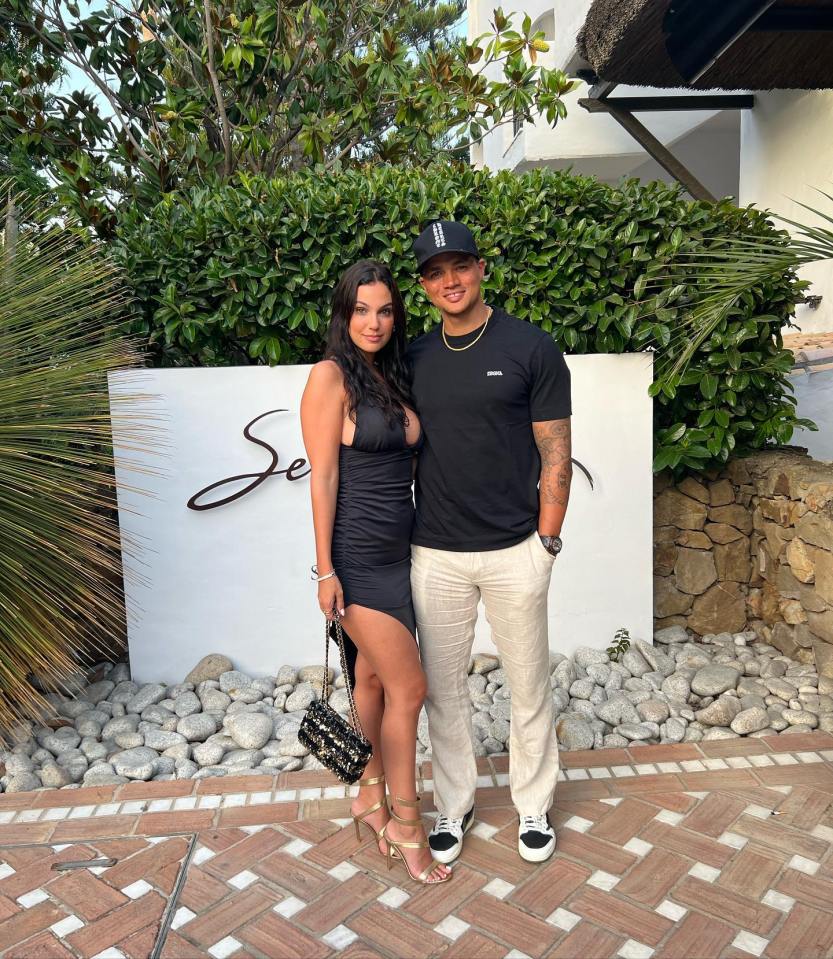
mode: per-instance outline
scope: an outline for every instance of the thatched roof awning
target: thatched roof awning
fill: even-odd
[[[764,13],[759,21],[739,36],[696,82],[688,83],[680,62],[680,50],[686,56],[704,40],[704,64],[708,62],[708,30],[714,29],[715,13],[732,7],[740,0],[696,0],[594,0],[578,37],[578,51],[601,79],[624,84],[669,88],[765,90],[772,89],[814,89],[833,88],[833,30],[817,28],[826,19],[833,26],[833,0],[779,0]]]

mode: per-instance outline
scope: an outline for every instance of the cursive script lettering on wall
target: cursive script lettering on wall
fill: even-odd
[[[219,480],[203,488],[191,496],[187,502],[187,508],[197,511],[203,511],[221,507],[241,498],[254,490],[272,476],[283,475],[291,482],[305,478],[311,471],[305,458],[295,458],[286,469],[278,469],[279,453],[269,443],[253,435],[251,430],[254,425],[266,417],[278,413],[289,411],[286,409],[276,409],[261,414],[250,421],[243,429],[243,435],[245,439],[267,450],[270,456],[270,463],[262,472],[239,474]],[[252,480],[247,485],[233,493],[221,498],[207,502],[199,502],[202,498],[218,488],[247,479]],[[586,477],[592,490],[594,486],[592,477],[587,468],[574,458],[572,461]]]
[[[286,469],[278,469],[279,457],[278,452],[267,442],[253,435],[251,430],[254,425],[266,417],[281,412],[288,412],[288,409],[276,409],[261,414],[250,421],[243,429],[244,438],[268,451],[271,461],[267,468],[258,473],[239,474],[219,480],[203,488],[191,496],[187,502],[187,507],[193,510],[202,511],[221,507],[241,498],[254,490],[272,476],[283,475],[291,482],[304,478],[311,473],[305,458],[295,458]],[[237,491],[222,498],[206,502],[199,502],[202,498],[220,487],[250,478],[250,483]]]
[[[580,471],[584,474],[590,486],[591,490],[595,490],[594,482],[592,476],[590,472],[581,462],[572,457],[571,462],[578,467]]]

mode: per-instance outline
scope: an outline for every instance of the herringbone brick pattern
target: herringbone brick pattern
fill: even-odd
[[[556,959],[670,957],[713,959],[830,959],[833,955],[833,756],[828,739],[792,736],[796,751],[776,753],[751,741],[716,742],[697,747],[642,747],[637,762],[624,751],[600,751],[583,767],[570,755],[551,815],[559,837],[556,857],[539,867],[523,862],[517,854],[517,820],[505,794],[500,757],[492,761],[493,787],[484,786],[475,824],[450,883],[431,888],[411,882],[400,864],[390,871],[366,833],[358,843],[341,799],[331,808],[325,796],[310,797],[321,817],[288,822],[226,824],[224,817],[185,836],[98,840],[90,836],[69,844],[0,846],[0,956],[147,958],[155,948],[164,959],[297,958],[491,959],[538,957]],[[55,872],[54,863],[104,856],[118,860],[114,866]],[[259,808],[243,804],[228,812]]]
[[[166,945],[162,956],[181,956],[189,944],[197,955],[302,957],[337,955],[407,957],[538,957],[761,956],[820,959],[833,953],[833,774],[828,783],[758,787],[751,796],[733,789],[662,794],[557,802],[551,815],[559,830],[557,857],[538,867],[518,858],[516,823],[511,808],[490,809],[467,837],[465,852],[449,885],[428,889],[411,882],[399,865],[389,872],[371,840],[357,842],[351,824],[342,820],[309,824],[215,831],[200,838],[173,921],[176,938]]]
[[[103,839],[78,843],[0,848],[0,955],[13,959],[33,959],[39,957],[89,957],[103,953],[115,959],[148,954],[159,936],[165,912],[183,866],[190,843],[188,839],[181,836],[158,840],[154,838]],[[60,867],[87,862],[92,865],[72,868]],[[114,866],[95,864],[115,860]]]

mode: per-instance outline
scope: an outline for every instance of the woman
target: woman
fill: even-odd
[[[424,883],[444,882],[452,876],[449,868],[433,863],[419,815],[415,781],[416,728],[426,688],[415,639],[415,624],[410,592],[410,537],[413,521],[412,481],[413,458],[421,442],[421,427],[413,409],[405,363],[405,313],[402,299],[388,267],[372,261],[359,261],[345,272],[334,291],[326,359],[313,366],[301,404],[302,429],[309,462],[316,549],[319,606],[330,621],[339,615],[344,629],[356,704],[365,733],[374,749],[351,810],[358,838],[360,822],[371,828],[390,869],[392,858],[401,858],[411,878]],[[385,778],[392,798],[390,812],[385,805]]]

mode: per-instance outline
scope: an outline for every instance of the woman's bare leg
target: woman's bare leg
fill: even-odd
[[[365,657],[359,651],[355,668],[355,682],[353,694],[363,731],[373,746],[373,754],[363,774],[362,779],[376,778],[383,775],[381,735],[382,718],[384,711],[384,696],[382,684]],[[358,795],[350,806],[353,815],[362,816],[362,811],[370,808],[380,800],[385,799],[385,783],[380,783],[370,786],[360,786]],[[390,817],[385,805],[363,818],[378,834]],[[386,853],[386,844],[382,838],[379,843],[380,852]]]
[[[417,721],[426,691],[425,679],[414,638],[404,626],[388,614],[351,604],[343,620],[345,628],[383,688],[384,702],[381,723],[381,756],[391,801],[398,816],[416,820],[414,827],[392,821],[385,831],[392,839],[407,842],[425,839],[425,830],[414,807],[396,806],[395,799],[416,800],[415,763]],[[402,850],[413,872],[416,876],[433,863],[429,848]],[[438,880],[448,873],[447,867],[437,864],[430,877]]]

